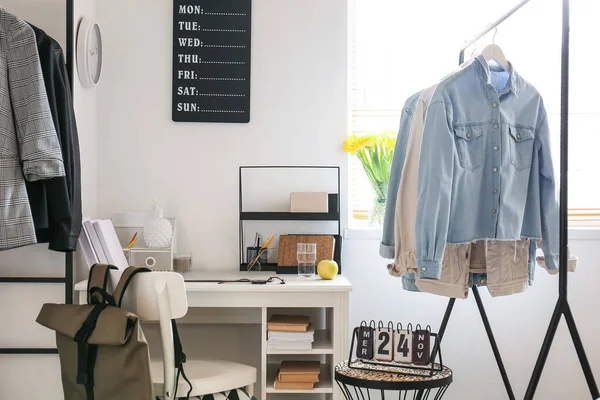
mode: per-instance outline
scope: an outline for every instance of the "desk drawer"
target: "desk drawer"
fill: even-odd
[[[315,292],[289,292],[285,293],[279,292],[268,293],[247,291],[243,292],[187,292],[189,307],[238,307],[242,308],[273,307],[334,307],[335,294],[331,293]]]

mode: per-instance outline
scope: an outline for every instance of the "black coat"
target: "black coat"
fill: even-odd
[[[81,230],[82,216],[80,158],[79,143],[71,90],[63,51],[59,44],[42,30],[31,25],[36,35],[39,55],[52,116],[61,147],[66,176],[42,181],[27,182],[27,190],[32,211],[36,233],[38,243],[49,243],[49,249],[57,251],[75,251]]]

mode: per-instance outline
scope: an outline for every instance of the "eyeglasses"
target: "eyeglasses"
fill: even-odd
[[[285,280],[279,277],[271,277],[265,280],[253,280],[246,278],[235,280],[224,280],[218,281],[218,284],[231,283],[243,283],[260,284],[258,285],[266,284],[274,282],[278,282],[280,284],[286,284]]]

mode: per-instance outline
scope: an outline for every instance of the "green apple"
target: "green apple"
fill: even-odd
[[[337,262],[330,260],[324,260],[319,262],[317,269],[318,275],[324,280],[333,280],[338,273],[339,268]]]

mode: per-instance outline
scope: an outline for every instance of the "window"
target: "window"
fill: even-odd
[[[457,68],[459,51],[463,43],[518,2],[501,2],[490,0],[425,0],[408,2],[393,0],[350,0],[349,15],[349,66],[351,110],[350,129],[358,134],[369,132],[397,131],[402,107],[406,99],[414,93],[434,84]],[[595,78],[597,66],[589,56],[600,33],[600,27],[594,20],[600,10],[600,4],[586,0],[573,0],[571,14],[570,125],[570,157],[569,204],[573,215],[577,214],[584,218],[600,215],[600,186],[596,174],[600,145],[600,80]],[[549,117],[552,134],[557,177],[560,163],[560,68],[561,46],[561,1],[534,0],[505,22],[500,27],[466,52],[467,59],[476,51],[493,41],[501,47],[518,72],[538,89],[543,96]],[[365,220],[372,201],[372,192],[359,162],[352,156],[350,164],[350,196],[351,224],[360,225]]]

